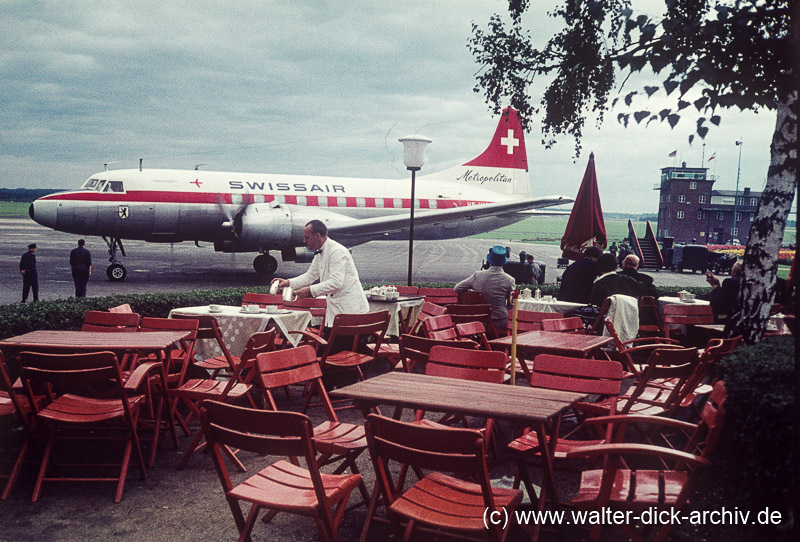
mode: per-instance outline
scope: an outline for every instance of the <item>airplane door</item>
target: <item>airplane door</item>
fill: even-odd
[[[176,234],[180,215],[180,205],[171,203],[159,203],[154,205],[153,212],[153,235],[171,235]]]

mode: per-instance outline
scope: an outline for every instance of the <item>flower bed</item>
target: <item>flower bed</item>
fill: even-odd
[[[741,245],[707,245],[708,249],[718,253],[725,253],[737,256],[741,256],[744,254],[745,246]],[[794,250],[786,248],[780,248],[778,256],[779,260],[784,260],[791,261],[794,257]]]

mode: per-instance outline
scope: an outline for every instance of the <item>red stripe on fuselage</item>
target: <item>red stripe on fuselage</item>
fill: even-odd
[[[232,194],[228,193],[166,192],[168,191],[129,191],[125,193],[114,192],[102,193],[87,191],[77,191],[54,194],[42,197],[41,200],[112,202],[128,203],[134,202],[190,204],[216,204],[220,203],[233,204]],[[384,207],[378,207],[375,201],[382,198],[364,197],[365,207],[358,207],[357,203],[358,197],[332,196],[306,196],[306,206],[334,207],[345,208],[380,208],[389,209],[410,208],[410,198],[402,198],[402,207],[394,207],[395,198],[384,198]],[[435,200],[438,205],[434,208],[441,209],[482,204],[492,202],[486,201],[452,200]],[[297,204],[297,195],[291,195],[279,194],[287,204]],[[251,194],[236,194],[242,196],[241,204],[253,203],[255,197]],[[419,199],[419,208],[430,209],[429,199]],[[271,202],[276,199],[276,195],[263,194],[265,202]],[[345,205],[339,205],[338,197],[345,198]]]

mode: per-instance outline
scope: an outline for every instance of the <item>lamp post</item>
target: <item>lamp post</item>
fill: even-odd
[[[408,277],[407,282],[408,286],[412,286],[412,273],[413,251],[414,229],[415,189],[415,173],[421,169],[425,162],[425,149],[432,140],[426,137],[417,135],[410,135],[398,139],[404,146],[404,163],[406,168],[412,172],[411,183],[410,218],[409,233],[408,268]]]
[[[738,192],[740,175],[741,161],[741,157],[743,142],[743,140],[739,140],[734,143],[739,147],[739,152],[737,172],[737,176],[735,196],[734,205],[733,222],[733,226],[731,232],[732,239],[738,239],[738,231],[736,227],[738,204]]]

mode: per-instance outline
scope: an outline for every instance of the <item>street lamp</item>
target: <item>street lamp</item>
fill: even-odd
[[[741,139],[735,142],[735,143],[739,148],[738,166],[737,171],[737,176],[735,196],[734,205],[733,222],[733,226],[731,231],[732,239],[738,239],[738,231],[736,227],[738,204],[738,194],[740,174],[741,162],[741,157],[743,142]],[[732,236],[736,235],[736,237]]]
[[[406,168],[412,172],[411,183],[410,218],[409,233],[408,268],[408,286],[412,286],[412,272],[413,250],[414,228],[415,190],[415,173],[421,169],[425,162],[425,147],[433,141],[427,137],[416,135],[410,135],[398,139],[404,146],[404,163]]]

